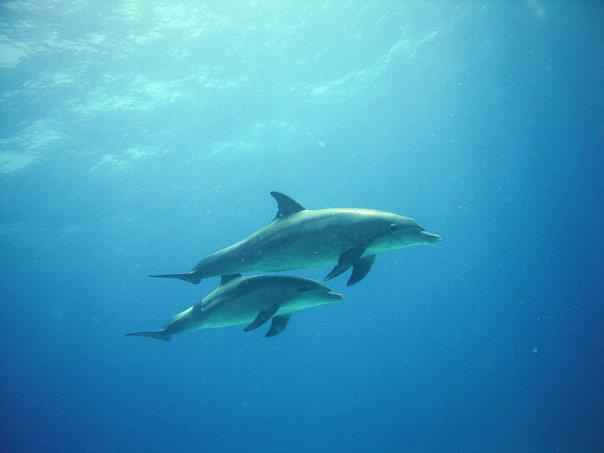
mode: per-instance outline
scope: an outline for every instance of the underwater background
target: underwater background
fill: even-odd
[[[602,189],[604,134],[604,2],[397,2],[326,1],[292,2],[108,2],[104,1],[0,2],[0,450],[7,451],[600,451],[604,448]],[[295,313],[287,329],[276,338],[266,339],[261,330],[243,333],[242,326],[181,334],[168,343],[123,336],[124,332],[159,329],[170,316],[194,304],[216,287],[218,278],[205,279],[198,285],[148,278],[147,274],[185,272],[202,258],[247,236],[276,216],[270,190],[282,191],[307,208],[352,207],[381,209],[412,217],[445,239],[439,245],[416,247],[380,255],[366,280],[349,289],[344,275],[328,285],[347,296],[344,302]],[[321,280],[330,267],[287,272]]]

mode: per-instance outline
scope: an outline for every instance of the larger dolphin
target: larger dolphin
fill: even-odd
[[[376,254],[420,244],[441,242],[441,236],[427,232],[418,222],[410,218],[387,212],[374,210],[341,208],[316,210],[308,210],[286,195],[276,192],[270,192],[278,204],[278,213],[273,221],[243,240],[211,255],[201,261],[188,273],[178,274],[152,275],[151,277],[175,278],[195,283],[206,277],[255,271],[280,271],[336,264],[324,279],[329,280],[352,268],[352,274],[347,284],[351,286],[364,278],[372,266]]]
[[[271,327],[265,336],[270,337],[278,334],[286,327],[292,312],[319,305],[337,302],[343,300],[343,295],[333,292],[326,286],[313,280],[288,276],[266,275],[247,277],[239,275],[227,275],[222,277],[220,286],[198,304],[178,314],[169,320],[161,330],[155,331],[129,333],[128,336],[138,336],[149,337],[169,341],[174,334],[206,328],[216,328],[244,324],[248,324],[244,330],[249,331],[257,328],[272,318]]]

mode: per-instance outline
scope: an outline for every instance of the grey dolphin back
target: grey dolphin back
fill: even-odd
[[[301,211],[305,210],[305,208],[291,198],[281,193],[275,191],[269,192],[273,198],[277,201],[278,205],[278,212],[276,216],[276,219],[282,218]]]
[[[351,286],[362,280],[369,272],[375,259],[375,255],[363,258],[363,254],[367,248],[368,242],[355,245],[340,255],[338,262],[324,280],[329,280],[343,273],[347,270],[352,267],[353,271],[347,285]],[[276,221],[306,210],[303,206],[288,196],[279,192],[273,191],[269,193],[277,201],[278,207],[278,211],[274,221]],[[169,274],[151,275],[149,277],[178,279],[195,284],[199,283],[203,277],[200,267],[201,263],[188,273],[176,274]],[[228,283],[236,278],[241,277],[241,274],[222,275],[221,285]],[[212,275],[211,273],[205,276]]]

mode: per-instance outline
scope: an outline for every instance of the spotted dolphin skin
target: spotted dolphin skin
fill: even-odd
[[[375,259],[375,254],[421,244],[440,243],[441,237],[427,231],[413,219],[384,211],[346,208],[308,210],[284,194],[271,192],[278,204],[278,213],[274,220],[267,225],[243,240],[211,255],[201,261],[187,273],[179,274],[151,275],[153,277],[174,278],[195,283],[206,277],[257,271],[274,272],[336,264],[326,277],[326,281],[335,277],[352,267],[352,274],[348,282],[348,287],[362,280],[368,273]]]
[[[239,275],[227,275],[222,277],[220,286],[196,305],[178,314],[169,320],[161,330],[155,331],[130,333],[125,335],[148,337],[168,341],[174,334],[208,328],[215,328],[246,324],[245,332],[258,328],[270,319],[272,320],[270,328],[265,336],[270,337],[277,335],[286,327],[292,312],[315,306],[343,301],[343,295],[332,292],[326,285],[313,280],[289,276],[265,275],[246,277]]]

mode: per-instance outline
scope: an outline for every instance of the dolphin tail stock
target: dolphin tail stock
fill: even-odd
[[[193,284],[198,284],[202,278],[201,273],[193,271],[188,273],[176,274],[169,274],[149,275],[149,277],[156,278],[168,278],[177,279],[189,282]]]
[[[128,333],[124,335],[126,336],[133,336],[148,337],[156,339],[165,341],[165,342],[169,341],[172,337],[172,335],[165,332],[167,331],[164,330],[161,330],[157,331],[138,332]]]

